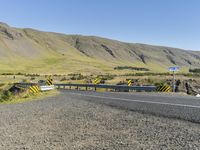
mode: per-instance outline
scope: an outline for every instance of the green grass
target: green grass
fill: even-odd
[[[33,101],[37,100],[41,100],[45,98],[54,96],[60,93],[56,90],[52,90],[54,91],[42,92],[33,94],[27,93],[23,93],[19,95],[14,95],[16,96],[12,95],[9,99],[5,100],[1,100],[0,104],[12,104],[21,103]]]

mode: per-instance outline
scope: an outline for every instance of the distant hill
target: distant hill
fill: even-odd
[[[56,33],[38,31],[33,29],[20,29],[11,27],[4,23],[0,23],[0,73],[8,72],[47,73],[86,73],[90,74],[107,73],[123,73],[132,71],[134,70],[119,70],[113,69],[119,66],[126,66],[146,68],[153,72],[165,72],[169,66],[179,66],[186,70],[191,66],[196,67],[200,67],[200,52],[196,51],[188,51],[175,48],[156,46],[141,44],[133,44],[92,36],[72,35],[68,35]]]

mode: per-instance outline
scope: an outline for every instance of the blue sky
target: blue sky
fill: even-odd
[[[93,35],[110,38],[127,42],[138,43],[144,43],[158,45],[162,45],[195,50],[200,50],[200,0],[1,0],[0,11],[0,21],[5,22],[12,26],[24,28],[28,27],[46,31],[59,32],[69,34],[74,34]]]

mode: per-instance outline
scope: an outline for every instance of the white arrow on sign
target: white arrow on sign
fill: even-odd
[[[171,67],[170,66],[169,71],[174,71],[172,72],[178,71],[181,69],[178,67]]]

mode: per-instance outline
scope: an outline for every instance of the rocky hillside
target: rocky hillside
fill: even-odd
[[[167,47],[153,46],[151,45],[126,43],[118,41],[97,37],[92,36],[70,35],[59,34],[57,33],[43,32],[31,29],[20,29],[11,27],[5,23],[0,23],[0,72],[18,72],[41,73],[73,73],[77,72],[88,73],[103,73],[110,72],[121,73],[122,71],[113,70],[116,66],[128,66],[148,68],[152,71],[159,72],[165,72],[169,66],[180,66],[185,70],[191,66],[196,67],[200,66],[200,52],[190,51]]]

